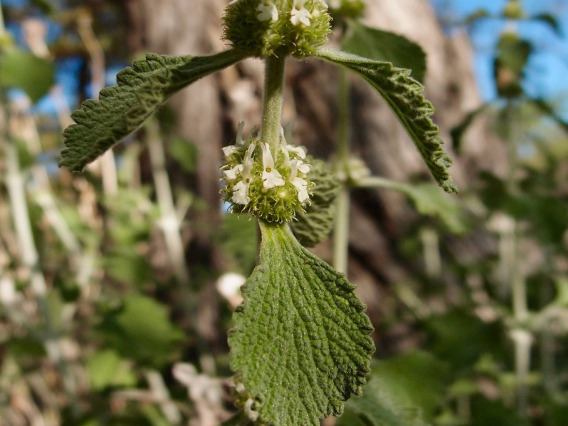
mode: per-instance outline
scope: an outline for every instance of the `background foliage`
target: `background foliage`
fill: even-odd
[[[217,425],[231,417],[233,410],[226,340],[232,312],[241,300],[236,288],[255,266],[258,238],[255,223],[247,218],[221,214],[219,207],[197,195],[200,176],[197,142],[180,137],[174,124],[177,112],[167,107],[116,151],[77,176],[57,167],[62,131],[68,124],[70,104],[94,95],[111,80],[116,71],[134,59],[126,50],[128,14],[115,2],[36,1],[2,3],[8,32],[0,38],[1,131],[0,261],[0,424],[137,425]],[[555,10],[545,16],[511,16],[510,2],[498,10],[482,11],[450,23],[472,31],[488,19],[502,24],[492,47],[492,74],[497,95],[469,114],[453,132],[454,157],[459,159],[467,149],[469,128],[481,119],[507,151],[503,174],[485,172],[460,187],[461,195],[449,197],[429,183],[399,183],[388,189],[403,193],[413,210],[393,249],[408,267],[405,279],[372,283],[382,297],[374,317],[378,350],[371,378],[362,398],[351,399],[337,425],[532,425],[565,426],[568,415],[568,273],[567,244],[568,195],[566,188],[568,158],[566,120],[562,118],[562,98],[531,91],[530,66],[542,47],[529,41],[517,24],[533,17],[562,40]],[[346,45],[359,43],[371,36],[358,26]],[[389,37],[404,46],[408,40],[375,33],[371,37]],[[220,214],[217,225],[203,218]],[[429,70],[416,69],[419,80]],[[247,424],[238,417],[229,424]],[[368,55],[393,55],[387,51]]]

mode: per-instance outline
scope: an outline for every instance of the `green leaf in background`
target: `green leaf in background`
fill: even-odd
[[[184,138],[175,138],[166,145],[169,153],[178,163],[183,169],[185,171],[189,173],[194,173],[196,170],[198,158],[198,149],[194,143]]]
[[[88,100],[83,103],[80,109],[73,113],[72,117],[76,124],[69,126],[64,133],[65,148],[61,154],[60,166],[65,166],[75,172],[81,171],[85,166],[139,127],[149,116],[173,94],[199,79],[229,66],[243,59],[244,55],[234,50],[229,50],[211,56],[197,57],[189,56],[177,57],[148,54],[145,60],[135,61],[132,66],[120,72],[117,77],[118,86],[103,89],[100,93],[98,101]]]
[[[114,351],[110,349],[94,353],[87,361],[86,368],[90,385],[93,390],[100,391],[108,387],[128,387],[135,386],[137,382],[136,376],[126,362]]]
[[[232,417],[228,420],[222,423],[221,426],[250,426],[254,425],[254,421],[253,423],[243,412],[238,412],[237,414]]]
[[[306,207],[305,212],[296,212],[296,221],[291,223],[291,227],[294,234],[300,243],[306,247],[312,247],[328,238],[334,225],[335,219],[335,200],[341,188],[341,184],[337,179],[334,173],[330,172],[331,166],[321,160],[310,158],[306,161],[313,166],[308,175],[309,180],[314,184],[314,191],[310,199],[310,205]]]
[[[502,325],[497,322],[487,323],[465,311],[455,310],[450,312],[434,316],[428,319],[425,324],[430,336],[430,346],[434,354],[448,363],[454,371],[461,372],[471,370],[479,359],[486,354],[492,354],[496,359],[500,360],[504,358],[504,351],[503,342],[506,337]]]
[[[130,295],[125,297],[122,310],[109,316],[101,325],[100,330],[105,340],[123,356],[144,363],[159,367],[169,360],[175,352],[176,345],[183,339],[184,333],[170,322],[168,313],[165,307],[152,299],[141,295]]]
[[[413,185],[403,185],[406,187],[402,191],[412,200],[419,213],[438,218],[452,233],[459,234],[465,233],[469,228],[463,209],[459,203],[454,199],[443,193],[433,184],[417,184]]]
[[[54,83],[55,67],[53,63],[48,60],[38,57],[28,52],[20,50],[13,50],[0,55],[0,86],[4,88],[15,88],[22,89],[30,98],[33,103],[37,102],[41,97],[47,93]]]
[[[426,69],[426,55],[421,46],[400,35],[390,32],[380,30],[352,21],[349,25],[350,32],[342,44],[342,50],[363,57],[378,61],[390,62],[395,66],[401,68],[407,68],[412,70],[412,76],[418,81],[423,82],[425,77]]]
[[[345,414],[338,421],[337,426],[353,426],[359,424],[369,426],[421,426],[432,420],[444,401],[447,372],[444,364],[429,354],[421,352],[416,352],[377,362],[374,366],[363,396],[353,399],[346,403]]]
[[[438,218],[452,232],[458,234],[466,232],[469,228],[462,206],[453,198],[443,193],[433,184],[407,184],[402,182],[398,182],[379,177],[369,177],[362,181],[359,186],[364,187],[373,187],[391,189],[401,192],[411,199],[420,214]]]
[[[540,14],[530,17],[529,19],[547,24],[557,35],[561,36],[562,34],[561,28],[559,23],[557,19],[556,19],[554,15],[546,13],[542,13],[544,14]]]
[[[236,380],[243,384],[261,421],[277,425],[319,425],[319,418],[342,412],[343,402],[353,394],[359,394],[369,372],[374,345],[369,335],[373,329],[362,304],[353,292],[354,286],[327,264],[303,248],[296,240],[287,226],[275,226],[261,224],[262,238],[260,262],[242,289],[244,304],[237,308],[234,317],[236,325],[230,333],[231,367],[237,374]]]
[[[463,21],[464,25],[468,25],[475,24],[477,21],[491,16],[489,12],[487,10],[483,9],[477,9],[477,10],[468,16]]]
[[[473,418],[469,425],[470,426],[494,426],[528,426],[531,424],[528,420],[519,418],[517,414],[512,409],[508,408],[500,402],[494,401],[489,401],[481,397],[474,398],[471,409]]]
[[[457,192],[457,188],[453,182],[448,170],[452,163],[451,158],[443,151],[443,142],[439,135],[439,129],[432,121],[430,117],[434,111],[431,103],[424,98],[423,93],[424,87],[409,75],[410,71],[394,67],[391,63],[372,60],[347,53],[324,48],[318,50],[317,54],[319,58],[345,67],[358,74],[380,93],[389,105],[409,134],[438,184],[447,192]]]
[[[243,273],[247,277],[253,269],[256,263],[258,247],[258,226],[256,221],[250,215],[244,214],[239,215],[235,214],[224,214],[219,236],[219,242],[225,254],[229,257],[231,262],[230,266],[231,270]]]
[[[456,151],[459,152],[461,148],[463,140],[462,141],[463,137],[467,130],[479,115],[486,111],[490,106],[490,104],[486,103],[473,110],[469,112],[461,123],[450,131],[450,134],[453,142],[453,146]]]
[[[56,10],[55,6],[53,5],[51,1],[47,0],[31,0],[31,3],[40,9],[41,12],[48,15],[54,13]]]
[[[550,104],[543,99],[532,99],[526,101],[535,106],[544,114],[553,120],[559,127],[563,129],[564,132],[568,133],[568,121],[564,120],[555,110]]]
[[[152,265],[148,262],[147,258],[135,252],[130,248],[120,250],[116,249],[103,258],[104,269],[108,276],[120,282],[139,285],[144,284],[153,279],[153,270]]]

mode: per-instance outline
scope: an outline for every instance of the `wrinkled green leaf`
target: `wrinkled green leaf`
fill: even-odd
[[[364,312],[364,306],[354,294],[354,286],[327,264],[299,245],[286,225],[276,226],[261,224],[262,238],[260,263],[255,269],[242,290],[244,302],[236,311],[234,317],[236,325],[228,337],[231,348],[231,367],[237,374],[236,380],[243,383],[247,393],[254,401],[260,420],[274,425],[319,425],[318,418],[341,413],[344,400],[360,392],[370,370],[370,359],[375,346],[369,336],[373,328]]]
[[[350,32],[348,36],[344,41],[342,45],[342,50],[363,57],[378,61],[390,62],[396,67],[412,69],[412,77],[421,82],[424,81],[426,70],[426,55],[421,46],[400,35],[391,32],[379,30],[356,22],[350,22],[349,28]]]
[[[394,67],[391,63],[372,60],[343,52],[323,48],[318,50],[317,54],[319,58],[348,68],[362,77],[381,94],[406,129],[437,182],[447,192],[457,192],[457,188],[453,182],[448,170],[452,163],[451,159],[443,150],[443,142],[439,135],[439,129],[432,121],[430,117],[434,112],[431,103],[424,98],[423,93],[424,87],[409,75],[410,71]]]
[[[161,366],[170,359],[176,346],[183,338],[183,333],[170,322],[168,313],[165,307],[152,299],[141,295],[129,295],[124,300],[123,308],[118,312],[109,316],[103,323],[100,330],[108,344],[115,348],[122,356],[134,359],[141,363],[149,364],[153,366]]]
[[[428,422],[432,421],[436,412],[441,406],[444,400],[447,373],[445,365],[427,353],[417,352],[378,362],[373,366],[371,375],[363,396],[350,400],[346,405],[345,415],[339,419],[338,426],[352,426],[356,423],[352,420],[357,417],[362,425],[379,426],[426,426]]]
[[[291,227],[294,234],[300,243],[306,247],[312,247],[325,240],[329,235],[333,229],[335,218],[335,200],[341,188],[340,183],[335,176],[335,174],[330,172],[330,166],[323,161],[310,158],[306,161],[312,165],[312,167],[308,175],[309,180],[314,184],[314,191],[310,199],[310,205],[306,207],[305,211],[296,213],[296,221],[292,222]]]
[[[88,100],[83,103],[80,109],[73,113],[72,117],[76,124],[69,126],[64,133],[65,148],[61,154],[60,166],[67,166],[71,171],[80,172],[85,166],[139,127],[147,118],[173,94],[206,75],[213,73],[244,59],[245,55],[234,50],[229,50],[211,56],[197,57],[190,56],[178,57],[148,54],[145,60],[135,61],[132,66],[120,72],[117,77],[118,86],[103,89],[100,93],[98,101]]]
[[[33,103],[37,102],[41,97],[47,93],[54,83],[55,68],[53,63],[45,59],[36,56],[31,53],[20,50],[13,50],[0,56],[0,86],[4,88],[16,88],[24,90]]]

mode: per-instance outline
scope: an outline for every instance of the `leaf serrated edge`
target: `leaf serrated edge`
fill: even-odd
[[[117,74],[117,86],[101,89],[98,100],[90,99],[83,102],[80,108],[72,113],[71,118],[76,122],[63,130],[64,146],[58,166],[68,168],[73,172],[81,172],[85,166],[142,125],[145,120],[161,105],[175,93],[199,79],[245,59],[247,55],[233,48],[210,56],[169,56],[150,53],[142,60],[138,60]],[[137,100],[124,110],[122,116],[124,120],[105,133],[101,132],[105,136],[92,142],[95,146],[87,150],[75,140],[84,133],[112,123],[98,122],[91,117],[109,110],[111,102],[121,96],[133,96]],[[171,77],[173,72],[179,78],[179,83],[167,85],[174,81]],[[131,119],[131,125],[126,124]],[[149,101],[149,105],[142,105]]]
[[[444,142],[439,135],[439,127],[433,123],[431,117],[434,112],[433,106],[424,96],[424,86],[412,77],[410,70],[396,67],[389,62],[377,61],[351,54],[327,48],[319,48],[315,57],[345,67],[359,75],[381,94],[404,126],[437,182],[447,193],[457,193],[457,188],[450,175],[448,169],[452,165],[452,160],[443,149]],[[381,77],[381,81],[372,78],[372,73],[377,77]],[[413,116],[407,113],[414,112]],[[407,106],[403,110],[402,105]]]

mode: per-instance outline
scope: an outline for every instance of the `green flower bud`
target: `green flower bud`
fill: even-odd
[[[301,58],[313,55],[317,49],[325,43],[330,32],[330,16],[327,11],[327,4],[322,0],[233,0],[227,7],[223,18],[224,22],[224,39],[230,41],[235,49],[240,49],[252,56],[261,57],[290,54],[296,57]]]
[[[240,124],[236,145],[228,146],[223,149],[227,161],[221,168],[225,185],[221,192],[225,201],[231,203],[233,213],[250,213],[263,220],[273,223],[279,223],[288,222],[294,219],[297,211],[303,211],[308,204],[313,184],[307,177],[312,165],[305,162],[306,155],[303,147],[295,147],[287,144],[283,136],[281,137],[282,143],[277,152],[272,152],[269,145],[254,138],[244,141],[242,137],[242,124]]]

